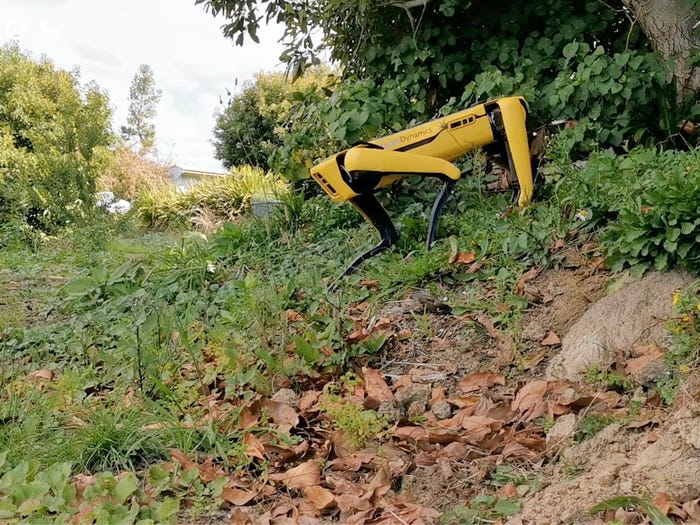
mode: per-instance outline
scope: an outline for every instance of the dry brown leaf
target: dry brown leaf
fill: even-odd
[[[208,483],[226,475],[222,468],[214,463],[212,457],[207,457],[204,463],[200,464],[196,463],[192,460],[183,452],[177,449],[169,449],[170,456],[179,462],[186,471],[193,467],[197,468],[199,472],[199,478],[204,482]]]
[[[297,412],[290,406],[284,403],[273,401],[269,399],[265,399],[262,403],[263,408],[267,410],[274,422],[282,432],[287,432],[298,425],[299,419]]]
[[[475,316],[474,320],[482,326],[492,338],[496,340],[499,353],[497,360],[500,367],[512,361],[515,348],[515,343],[511,336],[502,332],[496,328],[490,318],[484,314],[479,314]]]
[[[523,274],[518,281],[516,285],[516,294],[520,296],[525,296],[525,285],[529,282],[534,279],[538,276],[542,269],[543,268],[534,267]]]
[[[228,520],[227,525],[254,525],[254,521],[244,510],[240,509],[234,509],[231,513]]]
[[[97,481],[95,476],[93,475],[78,474],[73,478],[75,485],[77,498],[81,499],[86,488],[95,485]]]
[[[288,309],[287,311],[286,309],[286,314],[287,322],[290,323],[300,322],[304,320],[302,314],[294,310],[290,309]]]
[[[469,396],[449,397],[446,401],[460,409],[475,408],[478,404],[482,396],[476,395]]]
[[[329,462],[328,465],[332,470],[343,471],[358,471],[362,466],[370,463],[376,458],[377,452],[376,450],[368,451],[370,450],[363,450],[343,457],[339,457]]]
[[[664,357],[663,352],[655,345],[645,345],[643,346],[635,347],[638,357],[630,359],[625,363],[624,368],[625,373],[629,375],[633,375],[643,369],[652,362],[662,361]]]
[[[505,385],[505,378],[503,375],[493,372],[486,371],[482,372],[474,372],[469,374],[462,379],[457,387],[464,393],[480,390],[482,388],[489,388],[495,385]]]
[[[313,390],[304,392],[299,401],[298,408],[300,413],[304,413],[310,411],[318,402],[320,398],[322,393],[319,391]]]
[[[469,416],[461,418],[459,425],[466,430],[464,437],[468,443],[477,444],[483,440],[493,432],[498,430],[503,426],[503,422],[484,416]]]
[[[459,435],[456,431],[449,429],[429,429],[421,427],[409,426],[395,428],[393,436],[396,438],[411,441],[433,443],[450,443],[459,440]]]
[[[52,370],[45,368],[36,370],[28,374],[27,379],[28,381],[37,382],[51,381],[54,377],[54,373]]]
[[[520,389],[512,402],[511,409],[517,412],[524,412],[532,408],[542,401],[546,392],[548,383],[546,380],[536,380],[527,384]]]
[[[243,437],[243,441],[246,446],[245,455],[249,457],[255,457],[264,460],[265,458],[265,450],[264,446],[260,440],[253,434],[249,432],[244,432]]]
[[[199,476],[202,481],[206,483],[209,483],[214,481],[221,477],[225,477],[226,474],[220,466],[214,464],[213,459],[209,457],[206,460],[204,464],[200,464],[196,465],[199,471]]]
[[[513,498],[518,496],[516,484],[512,482],[510,482],[505,485],[501,487],[496,491],[496,495],[500,498]]]
[[[320,484],[320,467],[318,463],[312,459],[281,473],[274,473],[269,475],[269,479],[273,481],[280,481],[285,484],[288,488],[295,489],[301,489],[301,488]]]
[[[691,518],[696,521],[700,523],[700,498],[695,500],[685,502],[682,506],[682,510],[686,512],[689,518]]]
[[[370,332],[365,329],[361,324],[357,324],[353,330],[344,338],[349,343],[356,343],[360,342],[370,336]]]
[[[394,396],[384,378],[382,373],[374,369],[363,366],[361,375],[364,381],[365,389],[367,397],[374,401],[377,405],[383,401],[393,399]]]
[[[534,451],[512,439],[505,444],[501,453],[500,458],[503,461],[514,459],[534,460],[539,455]]]
[[[309,448],[309,444],[308,440],[304,440],[299,443],[293,445],[275,444],[265,443],[265,454],[273,466],[281,466],[294,461],[304,456],[307,452]]]
[[[242,429],[246,429],[257,424],[259,420],[260,414],[260,402],[257,400],[243,407],[241,411],[239,425]]]
[[[236,506],[241,506],[245,505],[254,499],[257,495],[255,492],[233,487],[227,487],[222,490],[220,497],[225,501]]]
[[[311,486],[307,486],[302,489],[303,494],[313,505],[316,509],[321,510],[331,508],[337,506],[337,501],[335,495],[329,490],[318,485],[313,485]]]
[[[383,496],[388,492],[391,487],[391,475],[388,463],[384,463],[378,470],[370,482],[366,489],[363,499],[370,499]]]
[[[561,340],[557,334],[553,331],[549,331],[545,338],[540,342],[541,345],[546,346],[557,346],[561,344]]]
[[[400,329],[396,336],[397,337],[399,341],[404,341],[408,339],[412,336],[412,331],[409,329]]]
[[[372,280],[365,279],[367,280],[362,280],[358,283],[362,286],[369,288],[375,287],[379,285],[380,281],[376,279]]]
[[[667,493],[663,492],[658,492],[652,500],[652,504],[656,506],[665,516],[674,515],[682,518],[685,517],[685,512],[679,508],[674,499]]]
[[[195,462],[190,459],[183,451],[176,449],[169,449],[170,456],[181,464],[184,469],[187,470],[194,466],[197,466]]]
[[[378,520],[372,519],[372,525],[396,525],[398,524],[423,525],[431,523],[436,523],[441,513],[431,508],[416,503],[410,494],[404,493],[395,497],[387,497],[382,499],[382,507],[379,509],[382,513]]]
[[[72,416],[69,420],[65,425],[70,428],[84,428],[88,426],[88,423],[81,419],[76,416]]]
[[[453,253],[448,260],[449,264],[472,264],[475,260],[475,254],[472,252],[462,252],[458,253]]]

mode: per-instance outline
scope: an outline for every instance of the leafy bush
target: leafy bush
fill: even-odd
[[[700,215],[697,210],[700,199],[700,150],[695,150],[686,154],[661,152],[647,162],[639,165],[640,178],[648,179],[635,186],[634,198],[624,202],[618,219],[602,237],[602,243],[609,255],[608,260],[613,270],[618,271],[627,266],[647,265],[663,271],[679,265],[700,273]]]
[[[601,243],[608,256],[608,262],[615,272],[629,267],[639,272],[651,266],[659,270],[666,270],[677,265],[696,271],[700,270],[700,219],[697,208],[700,197],[700,154],[697,149],[686,152],[660,151],[655,148],[637,148],[622,156],[616,156],[611,150],[597,151],[581,169],[566,165],[558,174],[550,171],[557,180],[554,199],[564,208],[564,212],[573,215],[579,210],[585,210],[588,222],[601,228]]]
[[[668,80],[668,71],[657,55],[646,51],[629,50],[609,54],[601,44],[593,48],[587,43],[572,40],[556,55],[558,48],[551,41],[546,48],[550,65],[557,74],[551,77],[544,75],[542,71],[532,71],[537,55],[512,64],[512,70],[504,70],[492,65],[476,75],[475,79],[467,84],[457,106],[464,107],[485,99],[520,93],[527,98],[534,122],[545,123],[557,120],[577,120],[586,131],[579,144],[586,144],[585,139],[594,139],[597,145],[620,147],[625,141],[631,144],[648,143],[673,135],[677,123],[673,87]],[[452,111],[454,104],[448,104],[442,111]]]
[[[33,228],[50,233],[89,214],[93,208],[95,184],[96,178],[109,159],[109,153],[105,148],[112,140],[110,120],[111,112],[106,94],[93,85],[81,86],[77,74],[57,69],[49,59],[34,60],[13,44],[0,48],[0,163],[0,219],[19,226],[26,224]]]

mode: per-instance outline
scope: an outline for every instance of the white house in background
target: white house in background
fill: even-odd
[[[211,172],[186,169],[173,164],[169,169],[169,176],[173,183],[177,186],[178,190],[183,192],[187,191],[199,182],[215,177],[224,177],[230,174],[227,173]]]

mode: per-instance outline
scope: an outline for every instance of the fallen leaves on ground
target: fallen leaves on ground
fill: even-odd
[[[418,524],[436,523],[440,513],[413,500],[409,493],[396,493],[394,489],[407,472],[437,465],[445,478],[455,476],[464,461],[477,461],[485,475],[499,463],[530,463],[546,458],[545,430],[536,422],[541,415],[555,420],[564,414],[581,412],[596,404],[619,410],[620,396],[614,392],[596,393],[582,392],[579,384],[538,379],[510,383],[503,374],[488,370],[472,372],[457,380],[451,390],[439,385],[452,373],[437,372],[432,368],[415,368],[400,376],[388,375],[369,366],[358,370],[359,379],[340,379],[320,390],[308,384],[295,407],[260,396],[246,401],[227,399],[222,395],[208,400],[210,410],[224,412],[223,405],[233,414],[245,456],[252,462],[248,467],[232,472],[209,456],[172,450],[171,455],[185,470],[196,467],[201,481],[210,482],[223,476],[227,480],[219,499],[237,510],[231,514],[230,523],[311,523],[323,517],[344,523],[362,525],[399,523]],[[365,410],[375,410],[382,403],[400,404],[401,400],[411,401],[414,410],[414,396],[424,391],[423,413],[395,417],[387,431],[368,436],[364,448],[353,449],[345,432],[326,410],[330,391],[334,404],[353,403]],[[448,403],[452,410],[447,418],[438,420],[430,410],[435,402]],[[488,331],[500,335],[490,321],[483,319]],[[511,494],[514,487],[503,486],[502,494]],[[260,515],[260,508],[270,509]]]

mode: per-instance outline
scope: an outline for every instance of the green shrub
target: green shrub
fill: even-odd
[[[548,170],[555,180],[552,198],[570,217],[584,209],[586,222],[600,229],[601,244],[607,255],[607,262],[615,272],[630,268],[638,273],[649,267],[664,271],[678,264],[696,272],[700,270],[700,215],[696,204],[700,201],[700,151],[694,150],[684,152],[659,150],[655,148],[637,148],[624,155],[617,156],[610,150],[595,152],[584,166],[576,168],[563,161]]]
[[[185,193],[172,186],[148,189],[139,196],[136,202],[139,216],[147,227],[157,229],[197,227],[205,231],[215,230],[223,222],[232,221],[247,210],[253,197],[257,196],[274,197],[287,193],[287,186],[282,180],[271,174],[266,174],[260,169],[245,166],[233,169],[229,176],[212,178],[197,184]]]
[[[107,96],[94,85],[81,86],[76,74],[57,69],[49,59],[34,60],[13,44],[0,47],[0,158],[0,220],[20,226],[24,224],[47,233],[51,233],[90,214],[94,208],[95,180],[111,154],[105,149],[112,139],[110,120],[111,112]]]
[[[634,198],[626,200],[620,211],[619,218],[602,237],[602,242],[608,254],[608,261],[614,271],[619,271],[625,267],[650,266],[663,271],[679,265],[696,272],[700,272],[700,214],[697,207],[700,202],[700,151],[696,150],[685,154],[661,152],[647,162],[639,165],[640,183],[636,185]]]

